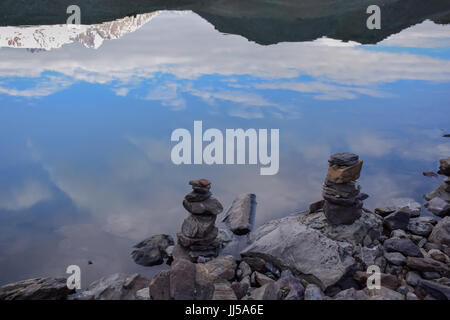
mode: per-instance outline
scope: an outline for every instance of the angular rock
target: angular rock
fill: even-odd
[[[387,207],[383,209],[387,210],[391,210],[393,211],[388,213],[391,213],[397,211],[401,209],[401,210],[409,213],[411,218],[418,217],[420,216],[421,212],[421,204],[411,198],[394,198],[389,201],[390,202],[386,203]]]
[[[244,297],[249,299],[246,300],[278,300],[278,291],[275,282],[271,282],[259,288],[254,289],[249,297]]]
[[[390,230],[394,230],[398,229],[405,230],[407,229],[410,218],[410,214],[407,212],[403,210],[399,210],[390,214],[384,218],[383,222],[386,227]]]
[[[193,238],[204,238],[208,236],[212,232],[215,227],[216,216],[212,215],[190,215],[183,222],[181,231],[185,236]]]
[[[211,196],[209,198],[201,202],[192,202],[185,200],[183,201],[183,205],[186,210],[193,214],[198,214],[196,215],[203,214],[217,215],[220,214],[223,210],[223,206],[215,197]]]
[[[431,258],[423,258],[411,257],[407,257],[407,259],[406,263],[409,268],[415,270],[423,271],[438,272],[444,276],[448,276],[450,273],[450,267],[445,264],[435,260]]]
[[[366,268],[372,265],[376,264],[377,258],[381,257],[383,254],[383,250],[381,246],[375,246],[371,248],[367,247],[362,247],[358,246],[355,250],[354,258],[359,262]]]
[[[450,258],[445,254],[441,251],[437,249],[432,249],[428,251],[428,254],[434,259],[443,263],[450,264]]]
[[[234,291],[229,282],[225,281],[221,281],[214,283],[214,294],[212,298],[212,300],[237,300],[237,298]]]
[[[389,263],[396,265],[405,265],[406,263],[406,257],[401,254],[402,253],[396,252],[386,252],[385,251],[384,256]]]
[[[273,282],[275,281],[267,276],[256,271],[254,273],[255,281],[259,286],[263,286],[268,283]]]
[[[231,231],[235,234],[239,235],[243,235],[248,233],[252,230],[254,221],[255,210],[256,204],[256,196],[253,194],[242,194],[237,197],[233,202],[224,219],[223,220],[228,226]]]
[[[434,227],[432,232],[429,237],[429,241],[437,244],[450,246],[450,219],[449,215],[438,222],[438,224]]]
[[[334,196],[334,197],[338,196],[344,198],[354,198],[359,195],[361,187],[355,182],[350,182],[342,184],[340,184],[334,183],[326,179],[322,187],[323,193],[323,195]]]
[[[327,176],[327,180],[331,181],[331,182],[340,184],[349,182],[357,180],[360,176],[360,174],[362,167],[363,161],[360,160],[356,163],[350,166],[346,167],[340,167],[337,165],[331,165],[328,170]]]
[[[150,297],[150,295],[149,288],[145,288],[138,290],[136,293],[136,300],[151,300]]]
[[[405,255],[405,256],[416,257],[423,257],[423,254],[421,252],[419,247],[413,243],[410,239],[406,238],[390,238],[384,242],[384,249],[388,252],[399,252]]]
[[[418,282],[422,279],[419,273],[413,271],[409,271],[406,275],[406,282],[410,285],[414,287],[417,286]]]
[[[323,300],[324,295],[322,291],[317,285],[311,283],[307,285],[304,294],[304,300]]]
[[[194,187],[202,187],[209,188],[211,186],[211,182],[209,180],[202,178],[203,179],[193,180],[189,181],[189,184]]]
[[[232,256],[220,256],[211,260],[204,264],[196,264],[197,272],[201,272],[212,282],[219,280],[230,280],[234,279],[235,275],[236,263]]]
[[[161,264],[164,262],[164,258],[167,258],[166,249],[170,246],[174,245],[174,239],[169,235],[162,234],[150,237],[140,242],[134,246],[135,250],[131,253],[132,257],[137,264],[145,266],[152,266]]]
[[[170,270],[162,270],[155,275],[150,282],[149,291],[150,298],[153,300],[170,300],[171,296],[170,295]]]
[[[441,276],[438,272],[422,272],[422,275],[424,279],[429,280],[434,280],[442,277]]]
[[[266,262],[264,259],[257,257],[247,256],[249,257],[243,257],[243,261],[250,266],[251,270],[254,270],[259,272],[264,273],[268,271],[266,268]]]
[[[238,269],[239,270],[241,271],[241,275],[238,277],[239,279],[240,280],[245,277],[250,276],[252,273],[252,271],[249,265],[244,261],[243,261],[241,262],[240,263]]]
[[[299,222],[322,233],[327,237],[336,241],[348,242],[354,245],[361,244],[364,238],[368,235],[373,239],[378,239],[382,231],[382,219],[375,214],[368,212],[363,212],[360,218],[349,225],[334,225],[330,223],[323,212],[311,213],[309,214],[306,212],[301,214],[297,217]]]
[[[214,227],[211,232],[206,236],[208,237],[200,238],[194,238],[185,236],[183,233],[177,233],[178,241],[183,247],[200,246],[208,246],[213,243],[216,238],[218,234],[218,228]]]
[[[184,259],[175,260],[171,268],[169,277],[170,285],[170,295],[172,299],[177,300],[194,300],[196,296],[196,265],[190,261]]]
[[[446,182],[445,184],[439,185],[436,189],[429,193],[424,195],[425,200],[429,201],[433,199],[434,198],[440,198],[445,201],[450,202],[450,193],[448,190],[449,186]]]
[[[380,208],[375,208],[374,212],[382,217],[385,217],[392,213],[396,211],[396,208],[394,207],[382,207]]]
[[[362,213],[361,209],[363,205],[361,201],[358,200],[354,206],[344,206],[332,203],[328,201],[325,201],[323,209],[325,215],[330,223],[334,225],[342,225],[340,224],[348,225],[353,223],[361,217]]]
[[[298,217],[294,216],[288,217],[266,223],[256,230],[252,235],[252,243],[245,249],[240,254],[245,257],[260,257],[281,269],[290,269],[295,273],[302,274],[307,278],[321,286],[324,289],[340,280],[340,279],[354,263],[354,259],[346,252],[333,240],[326,237],[321,233],[298,222]]]
[[[243,297],[247,296],[248,293],[250,288],[250,285],[244,281],[242,282],[233,282],[231,285],[232,288],[238,300],[242,299]]]
[[[74,293],[74,290],[68,289],[67,284],[67,280],[63,278],[35,278],[21,281],[5,285],[0,288],[0,300],[65,300],[69,294]]]
[[[276,284],[280,293],[279,295],[282,300],[302,300],[304,297],[304,293],[305,289],[302,284],[300,280],[291,275],[280,278],[276,283]]]
[[[414,234],[426,237],[432,232],[433,228],[433,224],[428,217],[418,217],[420,218],[416,218],[410,219],[410,220],[407,227],[407,230]]]
[[[138,291],[144,288],[149,288],[150,280],[138,274],[134,274],[130,275],[117,273],[110,276],[104,277],[90,284],[86,290],[71,296],[71,299],[76,300],[136,300]]]
[[[435,197],[429,201],[424,205],[427,209],[427,210],[440,217],[444,217],[450,215],[450,202],[446,201],[439,197]]]
[[[418,285],[418,287],[435,298],[435,299],[442,300],[450,300],[450,287],[437,283],[433,281],[425,280],[419,280]]]

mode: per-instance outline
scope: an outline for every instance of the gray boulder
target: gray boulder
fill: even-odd
[[[317,284],[324,289],[336,283],[347,271],[355,262],[351,255],[341,248],[337,242],[325,236],[324,234],[301,223],[298,216],[290,216],[278,220],[274,220],[263,225],[252,234],[252,243],[245,249],[241,253],[242,256],[259,257],[272,264],[280,269],[288,269],[308,280]]]
[[[446,201],[439,197],[435,197],[429,201],[424,205],[427,209],[427,210],[440,217],[444,217],[450,215],[450,202]]]
[[[406,257],[401,254],[402,253],[396,252],[386,252],[385,251],[384,256],[389,263],[396,265],[405,265],[406,263]]]
[[[134,246],[135,250],[131,253],[132,257],[137,264],[145,266],[152,266],[162,264],[167,257],[166,249],[170,246],[174,245],[174,241],[172,237],[168,235],[161,234],[150,237],[140,242]]]
[[[334,240],[348,242],[354,245],[361,244],[364,238],[368,235],[374,240],[378,238],[382,231],[382,219],[375,214],[369,212],[363,211],[361,217],[350,225],[334,225],[330,223],[323,212],[323,211],[313,213],[303,212],[298,217],[298,221],[303,224],[322,233],[327,237]]]
[[[405,255],[405,256],[418,257],[423,257],[423,254],[421,252],[419,247],[413,243],[410,239],[406,238],[389,238],[391,239],[387,239],[384,243],[384,249],[388,252],[399,252]]]
[[[432,232],[429,237],[429,241],[442,245],[445,245],[450,246],[450,218],[449,216],[444,218],[434,227]]]
[[[251,231],[253,227],[255,211],[256,207],[256,198],[255,194],[242,194],[237,197],[233,202],[230,208],[227,212],[223,220],[234,234],[241,235],[247,234]]]
[[[408,225],[410,218],[410,214],[406,211],[405,211],[401,209],[398,211],[396,211],[390,214],[384,218],[383,222],[386,227],[390,230],[394,230],[398,229],[405,230],[408,226]]]
[[[435,223],[436,222],[433,218],[427,217],[418,217],[420,218],[416,218],[410,219],[410,220],[407,227],[407,230],[416,235],[418,235],[426,237],[432,232],[434,226],[433,219]]]
[[[80,293],[75,294],[70,297],[71,300],[138,300],[137,292],[142,289],[150,286],[150,280],[138,274],[127,275],[127,274],[118,273],[102,278],[90,284],[86,290]]]
[[[62,278],[37,278],[20,281],[0,287],[0,300],[64,300],[70,294],[75,292],[67,288],[66,279]]]

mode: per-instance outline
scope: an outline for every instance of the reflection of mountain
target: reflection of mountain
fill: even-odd
[[[89,48],[97,48],[102,44],[105,39],[118,39],[128,33],[133,32],[138,29],[159,13],[153,12],[124,18],[98,24],[74,26],[69,26],[61,24],[53,25],[13,27],[4,27],[0,29],[0,46],[10,47],[25,48],[30,49],[31,52],[39,52],[35,50],[48,50],[58,48],[65,44],[77,41]]]
[[[429,19],[439,23],[450,23],[450,0],[281,0],[135,0],[131,1],[127,0],[78,0],[77,3],[81,8],[83,24],[93,24],[157,10],[192,10],[206,19],[222,32],[242,35],[248,39],[264,45],[286,41],[304,41],[326,36],[343,40],[352,40],[362,43],[375,43],[410,26]],[[67,18],[66,8],[74,2],[70,0],[36,0],[32,2],[25,0],[2,0],[0,4],[0,25],[35,25],[64,24]],[[382,30],[370,30],[366,29],[367,7],[373,4],[380,5],[382,12]]]

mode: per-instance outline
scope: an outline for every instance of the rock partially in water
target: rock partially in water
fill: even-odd
[[[408,225],[410,218],[410,214],[406,211],[405,211],[401,209],[398,211],[396,211],[390,214],[384,218],[383,223],[390,231],[398,229],[405,230],[408,226]]]
[[[375,213],[385,216],[395,211],[401,210],[409,213],[411,218],[418,217],[421,215],[421,204],[411,198],[406,198],[394,198],[385,203],[383,207],[375,209]]]
[[[438,224],[434,227],[432,232],[429,237],[429,241],[442,245],[445,245],[450,246],[450,216],[447,216],[438,222]]]
[[[242,194],[237,197],[233,202],[224,219],[223,220],[234,234],[241,235],[247,234],[251,231],[253,227],[256,203],[256,198],[255,194]]]
[[[162,234],[160,235],[156,235],[148,238],[135,245],[136,250],[133,250],[132,257],[137,264],[145,266],[152,266],[162,264],[167,257],[166,249],[170,246],[174,245],[174,239],[169,235]]]
[[[327,237],[322,233],[303,224],[299,220],[298,216],[292,216],[272,221],[265,224],[253,232],[252,237],[253,241],[241,254],[245,257],[259,257],[272,264],[280,269],[290,269],[296,274],[316,283],[324,289],[338,282],[340,279],[355,262],[349,253],[342,249],[337,242]]]
[[[76,292],[73,290],[67,288],[67,280],[64,278],[50,278],[38,278],[25,280],[10,284],[0,287],[0,300],[65,300],[69,294]]]
[[[444,217],[450,215],[450,202],[446,201],[439,197],[435,197],[429,201],[424,205],[427,209],[427,210],[440,217]]]
[[[420,217],[418,218],[414,218],[409,221],[407,229],[410,232],[416,235],[427,237],[429,236],[433,229],[434,225],[437,221],[432,218],[428,217]]]
[[[450,157],[446,158],[440,159],[440,164],[438,173],[443,175],[450,176]]]
[[[434,173],[436,172],[428,171],[424,171],[423,174],[423,176],[430,177],[438,178],[438,174]]]
[[[138,274],[134,274],[130,275],[117,273],[103,278],[90,284],[86,290],[80,293],[77,293],[69,297],[72,300],[138,300],[137,292],[144,288],[148,288],[150,284],[150,280]]]

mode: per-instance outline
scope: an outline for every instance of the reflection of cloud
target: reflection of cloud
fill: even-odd
[[[273,106],[277,105],[268,101],[261,96],[256,94],[236,90],[232,91],[210,91],[193,89],[189,89],[190,93],[201,98],[207,102],[213,104],[217,100],[222,100],[239,104],[251,106],[265,107],[269,106]]]
[[[178,84],[174,83],[165,83],[167,84],[160,85],[155,88],[151,90],[145,98],[147,100],[156,100],[161,101],[163,105],[168,106],[174,107],[178,110],[184,108],[186,104],[184,99],[180,97]]]
[[[130,89],[126,88],[116,88],[118,89],[114,89],[115,94],[118,96],[127,96],[128,92],[129,94]]]
[[[31,180],[27,180],[19,186],[14,187],[9,190],[2,189],[2,191],[0,194],[0,208],[11,210],[21,210],[29,208],[38,203],[50,199],[52,196],[52,194],[48,187],[44,185],[37,181]]]
[[[340,86],[318,82],[274,82],[272,83],[257,84],[253,87],[260,89],[273,89],[280,90],[280,89],[300,92],[305,93],[317,93],[316,98],[324,100],[353,99],[356,98],[358,94],[362,94],[377,97],[381,97],[385,94],[367,88],[344,86]]]
[[[42,78],[37,84],[34,88],[26,89],[22,89],[6,88],[4,83],[2,87],[2,82],[0,82],[0,93],[6,94],[12,96],[17,96],[30,98],[31,97],[41,97],[50,95],[62,90],[72,84],[70,81],[61,77],[47,76]]]
[[[367,155],[380,157],[390,153],[396,146],[396,144],[393,140],[381,138],[374,134],[368,133],[360,133],[349,136],[348,141],[349,146],[351,151],[358,154],[358,153]]]
[[[389,36],[388,38],[379,43],[378,45],[422,48],[449,47],[450,45],[450,38],[449,27],[446,25],[438,25],[428,20],[420,24],[408,28],[397,34]]]
[[[268,80],[277,78],[294,79],[300,76],[309,76],[315,79],[314,87],[307,87],[314,84],[302,84],[286,89],[317,93],[317,97],[332,99],[338,98],[345,99],[361,94],[377,96],[378,92],[373,90],[371,86],[402,80],[415,80],[446,81],[450,80],[450,61],[418,54],[387,52],[376,50],[366,50],[364,46],[350,45],[336,45],[340,42],[322,39],[318,41],[298,43],[282,43],[270,46],[261,46],[234,35],[223,36],[208,23],[195,14],[175,15],[168,12],[160,15],[139,31],[131,34],[117,41],[109,41],[96,51],[72,45],[40,54],[31,54],[27,51],[8,49],[0,51],[0,77],[37,77],[46,71],[53,71],[80,80],[101,83],[117,80],[125,82],[131,79],[140,79],[152,77],[155,73],[166,73],[174,75],[179,79],[195,79],[207,75],[217,75],[227,77],[248,76]],[[258,101],[253,97],[242,98],[237,103],[270,104],[266,101]],[[170,105],[180,106],[184,101],[179,98],[163,100]],[[231,99],[230,94],[225,91],[210,99]],[[433,26],[428,27],[442,29],[449,30],[450,26]],[[344,86],[357,86],[351,89],[343,89]],[[164,98],[155,91],[154,97]],[[174,95],[173,86],[169,92]]]

